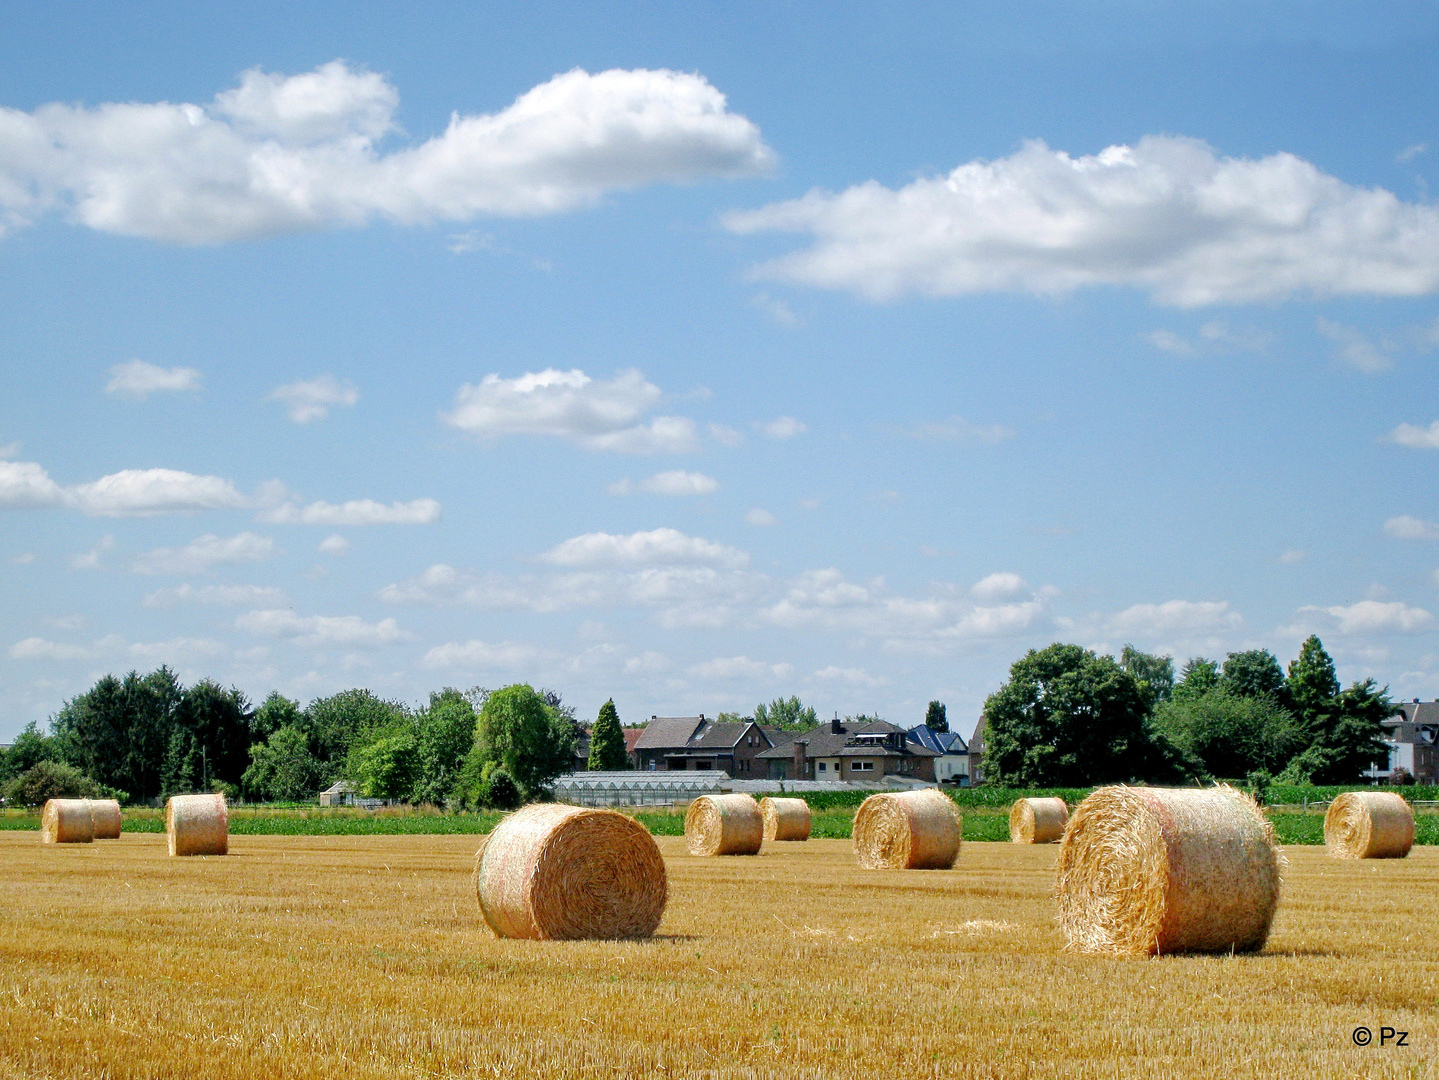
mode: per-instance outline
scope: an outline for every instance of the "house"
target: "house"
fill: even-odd
[[[971,786],[982,783],[984,778],[982,766],[985,743],[986,717],[982,712],[968,743],[969,755],[969,782]]]
[[[692,717],[653,717],[633,744],[637,768],[643,771],[696,771],[721,770],[736,778],[757,778],[765,776],[764,765],[756,762],[758,754],[771,748],[771,740],[753,720],[720,723],[701,715]]]
[[[1400,712],[1382,723],[1386,730],[1385,739],[1390,748],[1389,758],[1384,769],[1371,769],[1367,775],[1373,780],[1387,780],[1400,770],[1406,772],[1420,784],[1439,784],[1439,701],[1423,702],[1416,698],[1398,705]]]
[[[623,729],[626,753],[629,760],[629,767],[633,769],[640,769],[639,758],[636,749],[636,744],[644,732],[644,727],[631,727]]]
[[[936,732],[923,724],[907,731],[907,738],[936,752],[938,756],[934,760],[934,778],[939,784],[949,783],[959,786],[969,786],[970,755],[968,745],[956,732]]]
[[[909,740],[904,729],[883,720],[856,724],[836,718],[807,732],[785,732],[783,741],[758,756],[767,769],[768,778],[784,780],[878,781],[891,774],[929,782],[935,781],[934,759],[940,756],[938,751]]]

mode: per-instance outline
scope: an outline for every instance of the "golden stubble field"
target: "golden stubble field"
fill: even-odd
[[[1056,849],[967,842],[955,871],[859,871],[846,840],[774,845],[758,858],[689,858],[679,837],[658,839],[669,865],[671,900],[658,938],[646,942],[564,943],[496,940],[482,923],[470,885],[475,837],[233,837],[230,857],[167,859],[161,835],[46,850],[32,833],[0,833],[0,1075],[13,1080],[59,1077],[153,1078],[644,1077],[1274,1077],[1435,1076],[1439,1036],[1439,849],[1418,847],[1406,861],[1337,863],[1315,848],[1289,848],[1284,898],[1270,943],[1262,955],[1119,960],[1066,956],[1053,923],[1050,893]],[[1378,1046],[1381,1025],[1408,1032],[1408,1047]],[[1350,1034],[1361,1023],[1375,1031],[1374,1045],[1357,1049]]]

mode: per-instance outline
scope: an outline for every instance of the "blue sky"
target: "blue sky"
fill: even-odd
[[[1436,4],[1045,4],[1041,5],[409,5],[403,15],[384,5],[6,5],[7,57],[0,73],[0,741],[106,673],[159,666],[304,700],[355,685],[413,703],[443,685],[548,684],[589,717],[612,695],[623,719],[736,709],[795,692],[818,709],[916,722],[937,697],[965,733],[1016,656],[1059,639],[1116,652],[1125,642],[1186,658],[1263,645],[1288,662],[1307,633],[1320,633],[1346,680],[1373,675],[1399,696],[1439,696],[1439,507],[1432,475],[1439,450],[1439,249]]]

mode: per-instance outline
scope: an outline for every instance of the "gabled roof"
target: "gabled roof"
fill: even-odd
[[[646,728],[624,728],[623,732],[625,743],[626,753],[634,752],[639,739],[643,736]]]
[[[908,731],[907,736],[911,741],[930,749],[941,755],[948,754],[963,755],[968,753],[968,748],[963,739],[956,732],[937,732],[924,725],[920,725]]]
[[[678,717],[673,718],[653,717],[635,744],[635,749],[673,749],[686,747],[691,738],[704,722],[704,716]]]
[[[782,744],[760,753],[757,757],[765,759],[788,759],[794,755],[793,742],[805,740],[805,753],[808,758],[829,757],[879,756],[901,757],[906,754],[917,757],[937,757],[940,753],[916,743],[908,743],[903,752],[877,742],[872,746],[849,746],[849,742],[857,736],[903,734],[903,729],[885,720],[861,724],[840,724],[840,732],[834,732],[832,723],[828,722],[806,732],[798,733],[785,732],[790,738]]]
[[[752,721],[720,723],[707,721],[690,741],[689,749],[730,749],[736,746],[752,726],[759,729]]]

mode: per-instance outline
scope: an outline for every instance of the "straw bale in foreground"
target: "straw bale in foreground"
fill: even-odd
[[[764,822],[758,803],[747,793],[702,796],[691,803],[685,816],[684,831],[690,854],[698,856],[731,855],[752,855],[759,852],[764,838]]]
[[[659,925],[667,899],[667,879],[664,861],[651,835],[640,823],[615,811],[583,808],[561,804],[532,804],[505,818],[486,839],[477,855],[475,885],[484,919],[499,937],[562,940],[638,938],[650,936]]]
[[[44,805],[41,816],[41,841],[46,844],[63,843],[89,843],[95,839],[94,823],[91,818],[88,800],[80,799],[50,799]]]
[[[116,839],[120,837],[122,829],[122,819],[120,806],[118,800],[87,800],[94,828],[94,838],[98,840],[103,839]]]
[[[763,838],[765,842],[778,841],[808,841],[811,831],[811,811],[806,801],[798,798],[776,798],[766,797],[759,802],[763,825]]]
[[[953,866],[961,847],[961,818],[953,801],[935,788],[876,794],[865,799],[855,816],[852,829],[853,846],[859,866],[865,869],[948,869]]]
[[[1395,792],[1345,792],[1333,800],[1325,816],[1324,833],[1327,851],[1330,856],[1343,859],[1396,858],[1406,857],[1413,845],[1415,824],[1412,810],[1406,801]]]
[[[170,856],[223,855],[228,854],[228,809],[224,794],[195,794],[170,797],[166,805],[166,828],[168,848]]]
[[[1223,785],[1207,789],[1103,787],[1083,801],[1069,820],[1059,853],[1056,889],[1061,927],[1072,951],[1114,955],[1146,955],[1185,952],[1244,951],[1261,949],[1267,939],[1278,898],[1282,856],[1274,844],[1272,826],[1249,796]]]
[[[1024,798],[1016,800],[1011,810],[1009,821],[1010,842],[1025,844],[1046,844],[1060,841],[1068,818],[1068,807],[1062,798]]]

